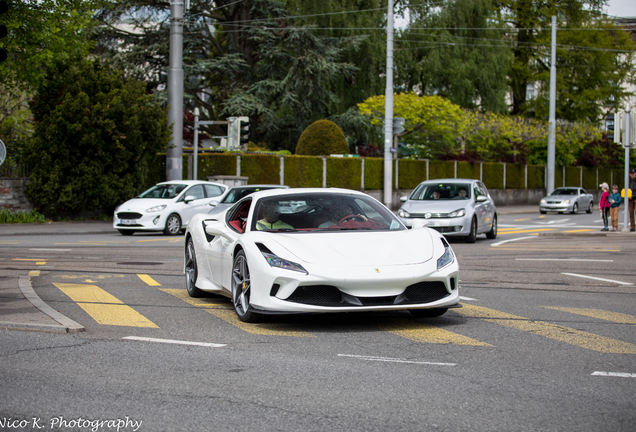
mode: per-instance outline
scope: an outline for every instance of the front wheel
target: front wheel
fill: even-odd
[[[240,320],[244,322],[254,323],[263,320],[263,315],[254,312],[250,304],[251,290],[251,281],[247,259],[244,251],[239,251],[235,258],[232,273],[232,297],[234,308]]]
[[[577,214],[579,209],[578,207],[578,203],[574,203],[571,214]]]
[[[204,296],[204,292],[197,288],[195,284],[198,276],[198,270],[195,251],[194,246],[192,239],[189,239],[187,243],[185,254],[185,265],[186,287],[188,293],[190,297],[200,297]]]
[[[591,214],[593,211],[593,202],[591,201],[586,212],[589,214]]]
[[[498,216],[494,215],[493,220],[492,227],[490,231],[486,233],[487,238],[490,239],[495,239],[497,236],[497,217]]]
[[[428,318],[439,317],[447,312],[448,308],[434,308],[432,309],[410,309],[409,312],[414,316],[420,318]]]
[[[165,229],[163,231],[165,235],[178,235],[181,230],[181,220],[178,214],[172,213],[174,214],[170,214],[166,221]]]
[[[477,230],[477,222],[475,218],[473,218],[471,222],[471,227],[469,235],[465,237],[465,242],[468,243],[474,243],[476,242]]]

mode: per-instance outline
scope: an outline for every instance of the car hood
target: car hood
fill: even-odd
[[[116,211],[119,212],[130,211],[143,212],[150,208],[161,205],[170,205],[174,203],[174,199],[156,199],[134,198],[126,202],[118,207]]]
[[[217,215],[224,212],[234,205],[233,203],[221,203],[216,206],[211,208],[211,210],[207,213],[210,215]]]
[[[429,212],[434,213],[448,213],[463,208],[469,208],[472,204],[472,200],[442,200],[428,201],[430,200],[413,201],[409,200],[402,205],[402,209],[410,213],[420,214]]]
[[[545,197],[544,198],[544,199],[549,200],[564,200],[571,199],[569,200],[575,199],[579,196],[573,195],[550,195]]]
[[[269,247],[274,254],[280,254],[282,258],[296,259],[308,263],[326,266],[377,266],[417,264],[433,259],[433,238],[427,228],[423,229],[382,232],[374,232],[354,231],[338,232],[295,234],[278,233],[268,236],[268,241],[262,243]],[[296,258],[283,254],[279,247],[284,249]]]

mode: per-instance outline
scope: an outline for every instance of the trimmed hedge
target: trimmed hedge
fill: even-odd
[[[366,190],[378,190],[384,188],[384,162],[383,158],[365,158],[364,184]]]
[[[429,163],[429,179],[433,179],[454,178],[455,174],[455,161],[435,161],[431,160]]]
[[[404,159],[399,161],[398,181],[398,185],[400,189],[413,189],[421,182],[426,180],[426,161]]]
[[[221,175],[236,175],[237,171],[236,154],[226,153],[204,153],[198,155],[197,174],[197,180],[205,180],[208,176]],[[184,160],[183,171],[186,179],[189,171],[188,167],[187,156],[183,157],[187,160]]]
[[[504,187],[503,179],[504,169],[504,165],[500,163],[488,162],[483,162],[483,182],[488,189],[503,189]]]
[[[480,179],[480,163],[472,163],[463,161],[459,161],[457,165],[457,178],[469,178]]]
[[[362,166],[360,158],[349,158],[327,157],[327,187],[335,187],[359,190],[361,189]]]
[[[248,184],[280,184],[280,156],[274,155],[244,154],[241,157],[241,176],[248,176]],[[287,162],[288,158],[284,160]]]
[[[506,164],[506,189],[525,189],[525,165],[513,164]]]
[[[568,166],[565,170],[565,186],[581,187],[581,167],[572,167]]]
[[[286,156],[284,162],[284,183],[291,187],[322,187],[323,181],[323,159],[320,157],[306,156]]]
[[[528,165],[528,189],[540,189],[545,188],[545,167],[537,165]]]

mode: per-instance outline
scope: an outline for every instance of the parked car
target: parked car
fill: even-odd
[[[548,212],[556,212],[563,213],[568,212],[575,214],[584,209],[588,213],[592,213],[594,205],[593,199],[593,195],[588,193],[585,189],[577,187],[561,187],[556,189],[549,195],[541,199],[540,204],[540,213],[545,214]]]
[[[159,183],[141,194],[117,207],[114,212],[113,225],[122,235],[131,235],[138,231],[162,231],[167,235],[178,235],[196,213],[205,213],[209,211],[211,199],[222,195],[230,188],[225,184],[203,181],[184,180],[182,181],[171,181]]]
[[[224,213],[216,215],[198,214],[192,218],[187,228],[185,241],[184,266],[188,294],[193,297],[202,296],[205,291],[229,296],[240,321],[255,322],[267,314],[407,310],[416,316],[439,316],[452,307],[459,307],[457,259],[449,243],[437,232],[417,223],[410,232],[390,210],[377,200],[361,192],[343,189],[281,189],[256,192],[245,197]],[[281,213],[285,207],[290,213]]]
[[[426,220],[428,226],[449,237],[463,237],[467,243],[474,243],[478,234],[486,234],[487,238],[494,239],[497,235],[497,213],[495,204],[484,184],[480,180],[464,179],[440,179],[421,182],[408,197],[404,196],[400,198],[403,203],[397,214],[402,222],[408,227],[412,227],[415,221],[422,219]]]
[[[263,184],[261,185],[248,185],[232,187],[221,199],[210,201],[210,205],[214,207],[207,214],[217,214],[223,212],[244,197],[252,193],[264,190],[277,189],[286,189],[290,186],[280,185]]]

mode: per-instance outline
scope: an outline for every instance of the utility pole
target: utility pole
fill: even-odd
[[[182,64],[183,38],[183,22],[184,0],[170,0],[171,9],[170,32],[170,45],[168,79],[168,103],[169,107],[168,116],[168,125],[173,124],[172,136],[172,140],[167,150],[166,159],[166,180],[182,180],[183,130],[183,112],[184,76]]]
[[[556,34],[557,30],[556,23],[556,16],[552,16],[552,30],[551,53],[550,84],[549,122],[548,135],[547,164],[546,194],[549,195],[554,191],[555,183],[555,145],[556,123],[555,117],[556,105]]]
[[[387,54],[386,77],[385,108],[384,133],[384,203],[388,208],[392,208],[392,159],[393,137],[393,0],[388,0],[387,25]]]
[[[625,148],[625,171],[624,175],[625,185],[624,192],[625,190],[624,205],[624,223],[623,232],[630,232],[629,210],[628,212],[630,198],[629,197],[629,184],[630,150],[632,137],[630,137],[631,119],[631,107],[629,102],[627,102],[625,107],[624,124],[625,128],[623,137],[624,139],[623,144]],[[617,133],[616,122],[615,120],[615,134]],[[620,122],[619,121],[618,133],[620,133]],[[632,199],[636,199],[636,197],[632,197]]]

